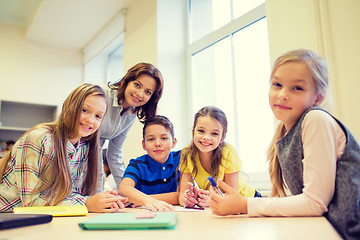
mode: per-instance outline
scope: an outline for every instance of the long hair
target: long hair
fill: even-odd
[[[326,64],[324,59],[318,56],[317,54],[310,50],[304,49],[298,49],[296,50],[290,51],[277,58],[275,62],[271,74],[271,78],[278,68],[278,67],[286,63],[291,62],[295,62],[304,63],[311,74],[314,80],[316,87],[316,94],[325,94],[328,86],[328,73]],[[286,134],[286,130],[284,124],[280,123],[277,128],[267,153],[267,159],[269,163],[269,173],[272,184],[271,196],[285,196],[285,186],[283,180],[282,174],[277,153],[276,143]]]
[[[223,133],[221,137],[221,141],[218,147],[212,151],[211,174],[214,179],[218,179],[219,169],[221,164],[222,154],[223,148],[225,144],[224,140],[226,135],[227,129],[227,125],[228,125],[226,116],[224,112],[220,109],[216,107],[212,106],[208,106],[199,110],[195,115],[193,125],[192,131],[194,136],[194,131],[199,117],[204,117],[208,116],[214,119],[220,123],[223,129]],[[194,179],[198,173],[198,169],[195,161],[196,157],[199,152],[199,150],[196,146],[193,140],[190,145],[183,153],[181,157],[182,161],[180,169],[184,166],[187,166],[188,156],[190,156],[190,160],[193,164],[194,168],[191,174]]]
[[[76,136],[78,131],[80,114],[82,110],[83,104],[87,96],[101,96],[105,98],[105,94],[100,86],[89,84],[82,84],[70,93],[62,105],[62,110],[56,122],[39,124],[28,131],[23,136],[37,128],[47,128],[52,135],[54,141],[53,146],[55,155],[53,159],[50,163],[44,163],[39,170],[41,171],[39,184],[34,189],[32,193],[33,194],[45,191],[48,193],[45,197],[47,201],[47,205],[56,205],[71,193],[72,187],[72,182],[67,153],[66,149],[68,140]],[[87,166],[85,178],[81,187],[81,195],[90,195],[95,193],[98,174],[98,156],[99,152],[98,148],[99,144],[98,130],[92,134],[81,139],[88,145],[87,150]],[[1,161],[0,172],[0,178],[1,180],[6,168],[11,158],[12,149]]]
[[[153,78],[156,82],[156,88],[150,99],[149,99],[147,103],[134,109],[134,112],[137,112],[137,116],[141,123],[145,123],[146,119],[155,115],[156,113],[158,103],[162,95],[163,89],[163,78],[160,70],[151,64],[142,62],[135,65],[129,69],[124,77],[119,81],[109,86],[112,88],[117,89],[118,93],[117,97],[120,100],[124,100],[124,94],[127,86],[129,82],[136,80],[139,76],[145,74]]]

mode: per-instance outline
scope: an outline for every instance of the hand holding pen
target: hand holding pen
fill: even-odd
[[[216,189],[217,188],[211,187],[210,190],[209,205],[211,210],[213,214],[222,216],[225,215],[247,213],[247,198],[243,196],[237,191],[227,184],[221,180],[218,180],[219,186],[224,190],[224,194],[220,195]]]
[[[208,190],[200,189],[199,189],[198,193],[198,197],[197,199],[198,203],[197,205],[201,207],[205,207],[204,208],[209,206],[208,201],[210,193]]]
[[[222,196],[224,195],[221,191],[217,185],[216,181],[210,176],[209,175],[208,179],[213,188],[215,189],[218,194]]]
[[[185,192],[184,196],[183,201],[186,207],[193,207],[196,205],[200,207],[208,207],[208,200],[210,192],[206,190],[201,189],[196,185],[194,184],[194,180],[193,183],[189,182],[188,183],[188,188]]]
[[[198,200],[197,202],[199,188],[195,186],[194,185],[193,183],[189,182],[187,184],[188,188],[185,191],[183,197],[183,201],[185,206],[188,207],[193,207],[198,204]]]

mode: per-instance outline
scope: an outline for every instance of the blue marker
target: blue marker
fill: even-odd
[[[209,175],[208,179],[211,184],[215,189],[221,196],[225,196],[223,194],[217,185],[216,181],[210,176]]]

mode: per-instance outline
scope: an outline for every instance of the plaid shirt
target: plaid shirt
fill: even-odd
[[[39,178],[42,173],[40,169],[44,169],[43,166],[48,167],[53,160],[55,155],[54,140],[47,128],[43,127],[34,129],[18,140],[14,146],[11,153],[11,159],[8,164],[0,184],[0,212],[10,212],[14,207],[35,206],[44,206],[46,203],[45,197],[49,191],[47,190],[32,195],[33,190],[40,182]],[[72,191],[59,205],[84,205],[87,197],[81,195],[81,186],[84,172],[87,166],[87,145],[80,140],[75,148],[68,140],[66,152],[67,151],[69,163],[73,186]]]

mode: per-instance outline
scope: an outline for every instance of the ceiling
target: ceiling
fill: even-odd
[[[136,0],[0,0],[0,23],[4,23],[24,27],[25,31],[25,39],[43,44],[47,44],[72,49],[81,50],[116,16],[120,13],[122,9],[127,7]]]

